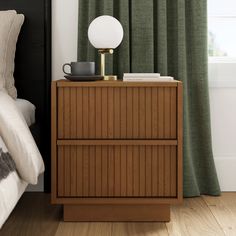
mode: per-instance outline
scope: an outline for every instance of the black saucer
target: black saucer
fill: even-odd
[[[65,75],[64,77],[69,80],[72,81],[93,81],[102,80],[103,78],[103,76],[99,75],[94,75],[84,76],[80,75],[82,76],[74,75]]]

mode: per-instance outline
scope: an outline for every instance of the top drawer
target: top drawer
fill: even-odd
[[[177,87],[173,86],[169,87],[158,86],[147,87],[115,86],[117,87],[87,86],[79,86],[75,87],[70,86],[66,87],[58,87],[57,105],[58,109],[58,138],[61,139],[176,139],[177,133]]]

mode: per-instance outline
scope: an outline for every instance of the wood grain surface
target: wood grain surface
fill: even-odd
[[[108,222],[117,222],[121,221],[126,222],[166,222],[170,221],[170,204],[164,204],[144,205],[140,204],[134,205],[135,204],[127,205],[128,204],[122,205],[77,205],[67,204],[69,205],[64,205],[63,209],[64,215],[63,213],[63,218],[65,222]]]
[[[98,146],[80,146],[58,146],[58,196],[61,197],[177,197],[177,191],[176,184],[177,180],[177,165],[176,146],[146,146],[138,145],[116,146],[108,145]],[[142,151],[142,156],[139,155]]]
[[[62,221],[62,210],[60,206],[54,206],[50,205],[50,195],[42,193],[25,193],[5,224],[0,231],[0,236],[43,236],[79,236],[134,236],[154,236],[159,235],[168,236],[219,236],[224,235],[231,236],[235,236],[236,198],[236,193],[222,193],[222,197],[215,197],[205,196],[197,198],[192,198],[184,199],[183,204],[171,208],[171,223],[117,223],[70,223]]]
[[[111,206],[125,205],[132,208],[134,204],[138,204],[147,206],[154,205],[180,203],[182,199],[182,145],[182,83],[177,81],[172,82],[146,83],[106,82],[102,81],[87,83],[76,83],[63,80],[52,82],[53,97],[52,102],[53,111],[52,118],[52,142],[54,146],[52,154],[52,170],[53,176],[52,181],[53,185],[52,204],[63,204],[67,218],[74,216],[76,220],[82,217],[78,212],[81,207],[88,209],[91,204],[94,209],[90,209],[91,215],[100,204],[104,211],[104,217],[107,211],[107,204]],[[132,209],[134,220],[137,214]],[[145,211],[146,217],[149,211]],[[157,214],[156,219],[161,216]],[[67,206],[70,204],[76,207]]]
[[[114,87],[103,88],[99,87],[60,87],[58,90],[58,138],[61,139],[177,139],[177,102],[176,97],[177,91],[177,87],[149,87],[145,88],[129,87],[124,88]]]

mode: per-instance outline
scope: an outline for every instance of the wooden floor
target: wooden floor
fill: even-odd
[[[217,236],[223,235],[236,236],[236,193],[223,193],[221,197],[207,197],[184,199],[184,205],[172,207],[171,214],[171,222],[166,224],[162,223],[66,223],[62,222],[62,211],[61,207],[55,206],[51,206],[49,202],[49,195],[41,193],[25,193],[8,220],[0,231],[0,236],[88,236],[124,236],[128,235],[147,236],[171,235],[176,236]]]

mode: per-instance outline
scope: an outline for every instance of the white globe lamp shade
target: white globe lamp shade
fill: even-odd
[[[122,41],[124,33],[123,28],[120,22],[115,18],[111,16],[105,15],[96,18],[92,21],[89,27],[88,32],[88,37],[90,42],[95,48],[100,49],[114,49],[118,47]]]

